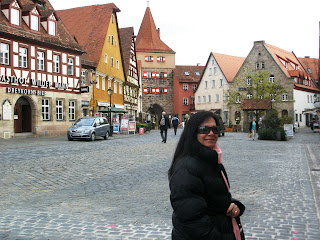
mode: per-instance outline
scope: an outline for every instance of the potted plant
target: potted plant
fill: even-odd
[[[232,119],[231,121],[229,118],[228,127],[226,127],[225,131],[228,132],[233,132],[234,131],[233,126],[233,124]]]

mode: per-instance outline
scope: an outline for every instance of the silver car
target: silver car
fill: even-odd
[[[70,141],[74,139],[85,139],[93,141],[98,137],[103,137],[104,139],[108,139],[110,132],[110,126],[106,118],[102,117],[83,117],[79,119],[68,129],[67,134],[68,140]]]

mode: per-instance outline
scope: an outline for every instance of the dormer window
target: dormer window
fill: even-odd
[[[39,31],[39,16],[33,15],[31,15],[31,23],[30,27],[32,30]]]
[[[41,18],[41,23],[42,25],[49,35],[54,36],[58,35],[57,34],[57,20],[53,12],[49,16],[45,16]]]
[[[55,36],[56,34],[56,22],[51,20],[49,20],[48,23],[48,31],[49,35],[51,35]]]
[[[11,24],[13,24],[19,26],[20,24],[20,10],[15,8],[11,8]]]

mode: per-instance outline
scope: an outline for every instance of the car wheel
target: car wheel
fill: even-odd
[[[107,131],[105,136],[104,137],[104,138],[106,141],[109,137],[109,132]]]
[[[92,133],[91,135],[91,139],[89,140],[94,141],[95,141],[96,137],[95,133]]]
[[[68,140],[71,141],[74,139],[68,135]]]

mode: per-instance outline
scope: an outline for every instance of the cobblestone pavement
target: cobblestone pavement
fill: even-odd
[[[107,140],[98,140],[94,142],[78,141],[68,142],[65,137],[48,137],[0,140],[0,240],[30,240],[129,239],[170,239],[172,210],[170,205],[167,173],[176,144],[182,130],[178,128],[178,136],[173,136],[173,129],[169,129],[167,144],[161,143],[160,134],[156,131],[143,135],[116,135]],[[246,211],[242,218],[247,239],[268,240],[273,239],[320,240],[319,214],[320,164],[320,134],[312,133],[310,129],[300,129],[293,139],[285,142],[249,140],[246,133],[226,133],[225,137],[218,138],[223,154],[223,161],[228,173],[233,196],[240,199],[246,206]]]

